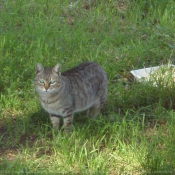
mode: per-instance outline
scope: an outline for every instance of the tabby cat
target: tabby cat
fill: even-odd
[[[51,68],[47,67],[43,67],[40,63],[37,63],[35,69],[35,74],[34,83],[37,94],[38,93],[41,104],[44,109],[50,114],[50,118],[54,128],[57,132],[60,128],[60,117],[63,117],[64,127],[64,131],[67,133],[71,132],[72,128],[73,116],[74,113],[82,111],[87,110],[87,115],[92,117],[96,117],[99,113],[101,108],[106,100],[107,94],[107,85],[108,83],[106,74],[104,70],[97,63],[91,62],[85,62],[61,74],[60,68],[60,64],[56,64],[55,66]]]

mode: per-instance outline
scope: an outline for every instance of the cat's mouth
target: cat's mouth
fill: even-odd
[[[41,91],[48,93],[51,91],[49,89],[41,88]]]
[[[43,89],[42,88],[43,92],[47,93],[51,93],[55,92],[51,89]]]

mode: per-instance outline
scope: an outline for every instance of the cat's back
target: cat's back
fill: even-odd
[[[85,77],[83,76],[88,77],[96,77],[101,76],[98,78],[103,78],[107,79],[106,73],[105,72],[102,67],[98,64],[94,62],[85,62],[73,68],[62,73],[62,76],[71,77],[69,78],[77,76],[79,77],[80,76]]]

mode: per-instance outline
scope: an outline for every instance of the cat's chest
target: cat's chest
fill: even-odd
[[[64,109],[64,108],[61,102],[59,101],[61,100],[56,99],[46,98],[42,97],[41,99],[40,97],[40,101],[43,108],[49,113],[61,116],[65,116]]]

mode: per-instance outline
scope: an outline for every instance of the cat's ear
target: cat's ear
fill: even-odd
[[[37,74],[43,70],[44,69],[40,63],[36,63],[35,70],[35,74]]]
[[[54,72],[59,75],[61,75],[60,64],[56,64],[53,68],[53,72]]]

